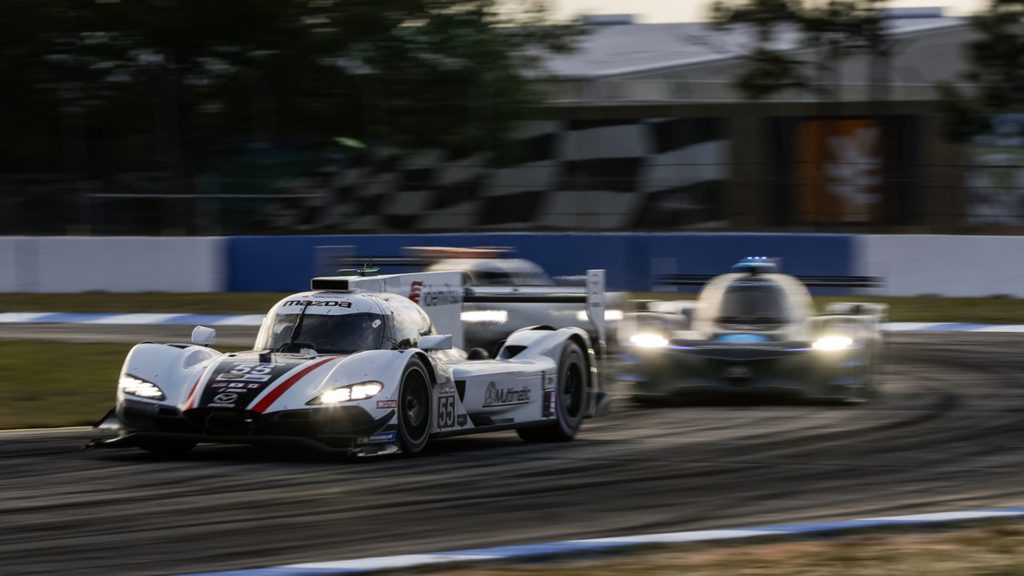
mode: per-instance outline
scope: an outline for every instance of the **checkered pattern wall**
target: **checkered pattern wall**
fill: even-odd
[[[713,226],[722,222],[724,182],[728,178],[729,146],[722,118],[699,119],[635,119],[631,120],[538,122],[525,127],[516,141],[514,161],[499,163],[481,154],[464,154],[375,152],[357,165],[328,168],[321,183],[328,191],[319,198],[314,195],[303,207],[290,202],[288,209],[275,210],[272,225],[293,228],[302,225],[309,231],[338,229],[420,231],[491,229],[550,229],[607,230],[672,229]]]

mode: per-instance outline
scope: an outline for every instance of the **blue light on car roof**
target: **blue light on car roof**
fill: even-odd
[[[758,273],[777,273],[779,269],[778,259],[762,256],[744,258],[732,267],[733,272],[757,274]]]

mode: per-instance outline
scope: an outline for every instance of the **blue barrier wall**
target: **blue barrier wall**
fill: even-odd
[[[228,239],[229,291],[295,291],[307,288],[310,278],[316,274],[316,246],[352,246],[358,256],[395,256],[406,246],[507,246],[515,249],[518,256],[535,261],[553,276],[582,274],[588,268],[608,269],[608,287],[614,290],[650,290],[654,273],[718,274],[726,271],[740,258],[756,255],[782,257],[784,272],[799,275],[852,275],[854,271],[853,237],[849,235],[825,234],[753,234],[669,233],[661,234],[496,233],[490,234],[380,235],[299,236],[287,237],[236,237]]]

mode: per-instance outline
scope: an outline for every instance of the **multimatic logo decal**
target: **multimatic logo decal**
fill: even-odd
[[[290,300],[285,302],[282,306],[286,307],[295,306],[303,307],[307,306],[312,307],[330,307],[351,308],[352,306],[351,302],[338,300]]]
[[[527,385],[521,388],[499,388],[495,382],[490,382],[486,389],[483,407],[492,407],[522,404],[529,403],[531,391]]]

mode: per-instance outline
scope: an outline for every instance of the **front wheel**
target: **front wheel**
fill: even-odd
[[[415,455],[421,452],[426,445],[429,436],[430,428],[431,402],[430,381],[427,370],[422,361],[417,358],[412,358],[403,371],[399,395],[397,439],[401,449],[406,455]]]
[[[581,426],[588,399],[586,363],[581,349],[575,342],[569,341],[563,350],[560,361],[557,387],[555,391],[555,420],[551,423],[536,427],[524,428],[517,431],[521,439],[530,442],[566,442],[572,440]]]
[[[871,401],[877,398],[878,394],[878,389],[875,380],[875,361],[872,356],[868,356],[862,369],[860,386],[850,392],[850,395],[845,399],[846,404],[853,405],[863,404]]]

